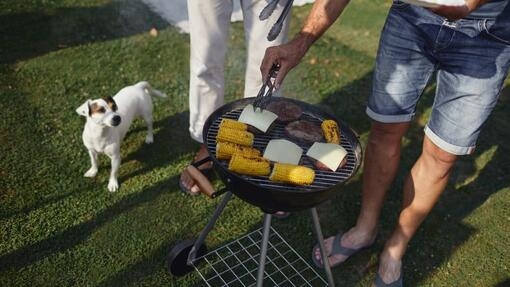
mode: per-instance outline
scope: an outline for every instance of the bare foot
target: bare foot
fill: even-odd
[[[352,249],[359,249],[368,246],[372,245],[375,240],[376,232],[368,233],[358,230],[355,226],[346,233],[340,238],[341,242],[341,246]],[[328,255],[328,259],[330,266],[341,263],[348,259],[350,257],[342,254],[331,254],[332,250],[333,242],[335,235],[324,240],[325,250]],[[322,259],[320,251],[320,248],[315,248],[314,253],[315,259],[322,264]]]
[[[183,186],[187,189],[193,194],[197,194],[200,192],[199,188],[195,183],[193,179],[186,170],[183,170],[182,174],[181,172],[180,180]],[[193,162],[197,162],[209,156],[205,145],[201,144],[199,149],[194,158]],[[203,170],[212,167],[212,162],[206,162],[198,167],[199,170]]]

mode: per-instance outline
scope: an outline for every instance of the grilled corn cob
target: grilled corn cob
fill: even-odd
[[[246,156],[240,153],[234,153],[231,158],[229,164],[228,169],[233,172],[246,175],[259,176],[265,176],[269,175],[270,171],[270,162],[262,157],[252,157]]]
[[[238,130],[242,130],[246,131],[248,129],[248,125],[244,123],[232,119],[224,118],[223,118],[219,126],[220,130],[222,128],[230,128]]]
[[[216,158],[222,160],[227,160],[231,158],[234,153],[240,153],[246,156],[251,157],[260,157],[261,155],[260,151],[254,148],[247,146],[242,146],[234,143],[228,142],[218,142],[216,146]]]
[[[341,144],[340,143],[341,139],[339,129],[336,121],[332,120],[325,120],[321,123],[321,127],[326,139],[327,143]]]
[[[217,142],[230,142],[246,146],[250,146],[252,145],[254,140],[254,136],[251,132],[233,129],[231,128],[221,127],[218,131],[217,137],[216,138]]]
[[[299,185],[308,185],[313,182],[315,177],[315,173],[313,169],[303,166],[288,164],[279,163],[275,163],[271,174],[269,178],[272,181],[289,183]]]

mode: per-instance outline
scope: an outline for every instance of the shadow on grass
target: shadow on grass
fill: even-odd
[[[501,282],[496,285],[495,287],[505,287],[510,286],[510,278],[506,279],[503,279],[505,280]]]
[[[35,10],[30,12],[6,14],[0,15],[0,64],[11,64],[18,61],[33,58],[57,50],[89,43],[100,42],[129,36],[143,32],[147,32],[153,27],[161,29],[170,25],[140,1],[128,0],[126,1],[113,1],[104,6],[76,8],[51,8]]]
[[[144,144],[137,150],[127,155],[123,154],[121,144],[121,157],[122,161],[119,171],[120,192],[122,192],[122,183],[132,177],[138,176],[155,169],[169,164],[183,154],[189,153],[195,150],[199,145],[190,139],[186,129],[175,129],[175,126],[186,126],[188,118],[188,113],[179,113],[161,120],[154,123],[154,128],[160,130],[154,134],[154,144]],[[105,159],[106,155],[100,155],[102,161],[99,161],[107,164],[101,164],[99,168],[102,172],[92,179],[82,177],[85,169],[74,175],[81,178],[83,183],[78,186],[63,193],[49,195],[45,194],[43,198],[35,198],[32,194],[28,194],[22,207],[17,209],[12,208],[12,202],[6,202],[10,209],[0,209],[0,218],[5,219],[22,214],[28,213],[46,206],[60,201],[72,196],[78,191],[88,188],[92,188],[92,185],[104,185],[104,192],[107,192],[106,187],[106,182],[102,182],[101,174],[106,170],[109,174],[111,167],[110,161]],[[126,168],[122,168],[131,161],[137,161],[142,163],[142,167],[134,171],[127,173],[122,172]],[[125,141],[129,141],[138,132],[145,133],[146,129],[145,126],[137,129],[130,130],[126,136]],[[37,139],[48,137],[49,133],[43,136],[37,131],[30,131],[29,135],[33,136],[34,140],[25,142],[37,143]],[[23,97],[12,97],[17,101],[15,107],[24,107],[29,106],[21,104]],[[87,154],[83,153],[79,161],[87,164],[89,160]],[[58,158],[61,154],[57,155],[53,150],[48,150],[43,154],[56,154],[52,158]],[[26,149],[40,149],[39,145],[32,147],[27,146]],[[21,138],[20,135],[11,134],[10,138]],[[78,149],[83,150],[85,149],[80,140]],[[61,166],[65,166],[67,159],[62,159]],[[142,140],[144,137],[137,137],[136,140]],[[19,150],[20,145],[16,143],[16,146]],[[30,200],[35,203],[29,204]],[[55,161],[54,165],[59,165]]]
[[[90,187],[87,182],[78,183],[69,177],[75,176],[67,170],[62,170],[62,165],[72,169],[75,165],[73,158],[52,148],[51,140],[59,131],[40,109],[30,104],[28,95],[13,88],[9,90],[10,86],[14,87],[18,84],[15,71],[10,66],[2,65],[0,72],[2,76],[0,80],[0,109],[3,110],[0,131],[0,144],[3,150],[0,154],[0,185],[3,189],[0,198],[0,218],[4,220],[17,215],[26,214],[45,205],[60,201],[80,190],[84,190]],[[63,178],[57,179],[46,174],[52,174],[56,171],[60,171]],[[33,167],[34,159],[38,162],[36,171]]]
[[[138,149],[130,153],[123,156],[123,162],[126,163],[133,161],[141,162],[143,166],[142,168],[131,172],[127,174],[122,174],[119,178],[121,182],[129,178],[137,176],[166,165],[173,160],[180,157],[184,154],[196,151],[199,147],[198,143],[192,140],[186,127],[188,126],[189,112],[182,112],[154,123],[154,129],[158,130],[155,135],[153,144],[144,144]],[[130,134],[140,132],[145,135],[146,129],[144,125],[142,128],[136,129],[130,132]]]
[[[154,249],[153,251],[137,261],[127,266],[120,271],[109,277],[104,281],[97,285],[106,287],[109,286],[125,286],[134,279],[140,280],[152,274],[156,273],[161,270],[163,266],[166,266],[165,258],[169,251],[169,248],[178,242],[163,242],[159,247]]]
[[[20,269],[54,254],[71,248],[86,240],[92,232],[116,217],[144,203],[154,200],[163,193],[176,188],[179,175],[164,180],[146,189],[140,193],[129,195],[117,203],[98,214],[91,220],[70,228],[58,234],[21,248],[0,257],[0,269]],[[175,126],[183,126],[183,122],[187,122],[187,113],[179,113],[154,123],[156,130],[154,143],[150,145],[145,144],[138,150],[126,156],[122,157],[125,164],[131,160],[138,160],[144,163],[143,168],[132,173],[123,175],[119,178],[121,185],[119,192],[122,192],[122,182],[130,178],[166,165],[172,165],[174,161],[179,160],[179,155],[191,152],[192,142],[185,129],[175,129]],[[45,200],[37,200],[37,204],[31,205],[20,210],[2,216],[12,216],[21,212],[28,212],[49,204],[60,201],[74,194],[78,189],[74,189],[74,191]],[[133,136],[137,131],[145,132],[145,128],[131,130],[126,139]],[[109,161],[107,166],[101,168],[110,170]],[[143,137],[137,137],[136,140],[143,139]],[[122,175],[122,163],[120,169]],[[189,141],[188,145],[183,143]]]
[[[185,238],[190,231],[197,229],[197,224],[191,222],[187,225],[189,229],[179,233],[180,238],[164,242],[161,245],[148,255],[127,266],[118,272],[109,276],[97,286],[123,286],[128,285],[133,282],[141,282],[146,278],[156,273],[160,272],[164,269],[164,278],[175,284],[170,286],[204,286],[197,282],[202,282],[199,276],[193,271],[181,277],[176,277],[167,272],[167,256],[174,246],[188,239],[197,239],[200,233],[205,228],[206,222],[201,222],[199,226],[199,231],[194,234],[190,237]],[[234,204],[235,194],[220,215],[215,226],[206,237],[205,245],[207,245],[209,239],[214,236],[215,228],[227,217],[232,216],[231,209],[238,209],[240,204],[245,204],[247,203],[239,201]],[[208,222],[222,198],[215,200],[215,204],[209,209],[202,211],[198,218],[206,218]],[[260,228],[261,224],[257,223],[248,229],[247,233]],[[207,246],[209,252],[221,247],[215,246]],[[203,261],[198,261],[198,268],[202,268]],[[204,196],[202,200],[210,200]],[[231,242],[231,240],[226,241]]]
[[[65,251],[86,240],[92,232],[119,215],[128,211],[146,202],[152,201],[162,194],[170,189],[170,185],[176,185],[176,177],[172,177],[146,189],[141,193],[129,195],[117,203],[98,214],[91,220],[70,228],[56,235],[52,236],[33,244],[18,249],[0,257],[0,269],[20,269],[35,262],[43,259],[56,253]]]

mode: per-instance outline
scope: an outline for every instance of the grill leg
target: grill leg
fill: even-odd
[[[324,244],[324,240],[320,224],[318,214],[316,208],[310,208],[311,212],[313,225],[314,227],[318,242],[321,253],[322,262],[324,262],[324,267],[326,274],[328,282],[329,287],[333,287],[335,286],[331,270],[329,263],[327,254],[326,253]]]
[[[264,213],[263,235],[262,240],[260,257],[259,262],[259,264],[257,276],[257,287],[262,287],[263,285],[263,281],[265,265],[265,262],[267,254],[267,249],[269,237],[271,223],[271,219],[272,215],[268,213]]]
[[[225,195],[220,203],[216,209],[214,213],[204,229],[203,229],[198,238],[195,242],[188,256],[187,264],[191,266],[196,258],[196,252],[204,242],[207,235],[211,231],[220,215],[233,195],[229,190]]]

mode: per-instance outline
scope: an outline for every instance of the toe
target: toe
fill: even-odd
[[[190,189],[191,193],[196,194],[198,194],[200,191],[199,187],[195,184],[196,185],[193,185]]]

